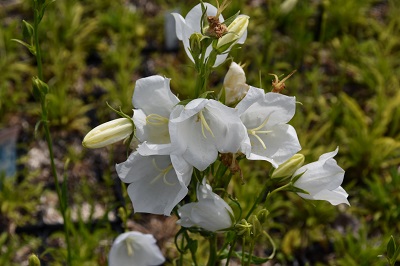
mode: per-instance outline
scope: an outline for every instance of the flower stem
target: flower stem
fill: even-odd
[[[65,238],[67,246],[67,259],[68,265],[72,265],[71,247],[70,242],[69,235],[69,231],[67,215],[67,203],[63,196],[62,190],[61,190],[58,177],[54,160],[54,156],[52,140],[49,127],[48,120],[48,113],[46,101],[46,95],[43,96],[45,97],[41,97],[41,122],[43,125],[46,140],[49,152],[50,161],[51,167],[51,171],[54,178],[55,187],[59,202],[59,206],[63,219]],[[38,78],[43,82],[43,69],[41,53],[38,30],[39,28],[40,20],[39,15],[40,17],[39,11],[40,7],[38,2],[34,0],[34,42],[36,55]]]
[[[207,265],[208,266],[213,266],[217,265],[217,239],[215,234],[213,234],[209,239],[209,249],[210,247],[209,255],[209,259]]]
[[[225,266],[229,266],[229,262],[232,255],[233,250],[235,246],[237,240],[237,236],[235,236],[235,237],[231,244],[230,248],[228,252],[228,256],[227,257]]]

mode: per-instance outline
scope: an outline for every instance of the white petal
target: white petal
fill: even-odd
[[[263,160],[268,161],[272,163],[274,167],[276,167],[291,158],[296,153],[301,150],[301,146],[298,139],[295,129],[290,125],[284,124],[282,125],[276,125],[271,128],[267,128],[272,132],[265,134],[259,134],[259,136],[265,144],[266,149],[262,146],[258,139],[250,135],[249,137],[252,144],[250,157],[249,155],[247,159],[254,160]]]
[[[343,203],[350,205],[350,204],[347,199],[348,195],[344,189],[340,186],[339,187],[331,191],[332,190],[323,190],[318,193],[314,195],[313,194],[313,199],[318,200],[325,200],[329,202],[333,205],[337,205]]]
[[[183,31],[183,27],[184,28],[186,24],[184,19],[180,14],[176,13],[171,13],[171,16],[172,14],[175,20],[176,30],[176,32],[177,38],[182,41],[183,35],[182,36]]]
[[[246,138],[247,134],[246,128],[244,126],[238,115],[237,110],[228,107],[219,102],[214,100],[210,100],[208,104],[204,109],[205,109],[204,115],[206,120],[209,121],[209,125],[214,134],[214,141],[217,148],[219,152],[224,153],[236,153],[240,149],[242,142]]]
[[[157,114],[162,116],[168,118],[170,113],[172,109],[180,100],[171,92],[169,84],[171,80],[158,75],[155,75],[137,80],[132,100],[133,106],[137,109],[142,109],[146,115]]]

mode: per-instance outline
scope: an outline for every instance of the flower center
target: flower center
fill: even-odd
[[[201,110],[198,115],[198,117],[201,123],[201,127],[202,135],[205,137],[203,138],[207,138],[205,132],[205,130],[209,132],[212,136],[213,137],[215,137],[205,118],[203,112],[203,110]]]
[[[152,161],[153,166],[160,172],[150,183],[151,184],[155,183],[156,181],[162,177],[163,178],[163,182],[167,185],[168,185],[172,186],[176,184],[174,183],[168,182],[167,177],[167,175],[172,168],[173,170],[173,168],[172,164],[168,165],[167,167],[163,169],[159,167],[158,166],[154,158]]]
[[[162,126],[169,123],[169,119],[157,114],[151,114],[146,117],[146,123],[150,124],[151,125],[158,126]]]
[[[266,125],[269,119],[270,115],[257,127],[252,129],[249,129],[247,130],[248,134],[254,136],[260,143],[263,147],[265,150],[266,148],[266,146],[264,142],[258,134],[267,134],[273,131],[269,130],[259,130],[261,129]]]

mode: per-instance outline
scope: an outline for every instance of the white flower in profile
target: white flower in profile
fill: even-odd
[[[188,227],[197,226],[212,232],[229,228],[233,225],[232,219],[234,216],[232,209],[223,199],[216,194],[212,192],[212,189],[210,185],[206,184],[206,179],[204,178],[201,185],[200,182],[197,187],[197,194],[198,202],[190,203],[183,206],[178,209],[178,213],[181,219],[176,222],[184,227]]]
[[[121,181],[129,184],[127,191],[133,205],[135,212],[170,215],[173,209],[186,195],[188,191],[187,186],[190,181],[193,169],[191,165],[187,164],[184,160],[175,159],[175,156],[164,155],[142,156],[136,151],[132,153],[126,161],[116,165],[116,170]],[[176,164],[180,167],[178,170],[173,167],[172,162],[174,159],[180,162]]]
[[[321,155],[318,161],[305,165],[298,169],[292,176],[295,177],[302,174],[299,179],[294,182],[294,186],[308,192],[310,194],[298,193],[298,195],[306,199],[319,200],[325,200],[329,202],[333,205],[337,205],[343,203],[350,205],[347,199],[348,195],[344,189],[340,186],[343,181],[345,172],[339,165],[338,167],[336,160],[332,158],[338,153],[338,148],[334,151]]]
[[[247,138],[246,130],[239,117],[236,110],[228,107],[217,101],[209,99],[200,98],[191,101],[185,106],[179,105],[175,107],[171,114],[169,127],[172,144],[175,150],[173,154],[180,155],[186,161],[201,171],[205,170],[208,166],[216,160],[219,152],[224,153],[235,153],[240,149],[241,143]]]
[[[235,103],[242,99],[246,94],[250,87],[246,82],[246,78],[245,73],[243,69],[238,63],[232,62],[227,73],[226,73],[223,84],[225,91],[225,104],[230,105]]]
[[[168,126],[170,113],[175,105],[179,103],[179,99],[170,91],[170,79],[168,79],[158,75],[148,77],[137,80],[132,100],[134,111],[133,119],[136,129],[136,136],[140,142],[144,142],[138,150],[143,155],[164,154],[169,154],[171,148],[169,131]],[[142,149],[147,151],[142,153]]]
[[[180,14],[176,13],[172,13],[175,19],[176,25],[176,30],[177,38],[183,42],[184,48],[189,58],[194,62],[193,56],[190,51],[190,38],[193,33],[202,33],[202,19],[203,13],[201,3],[192,8],[189,12],[184,19]],[[218,11],[216,7],[208,3],[204,3],[206,10],[206,16],[216,16]],[[214,68],[225,61],[228,55],[229,49],[224,54],[218,55],[214,64]],[[237,39],[235,43],[243,44],[247,37],[247,29],[242,32],[240,38]],[[207,59],[213,49],[211,43],[206,50],[205,59]],[[225,20],[221,14],[218,21],[222,23]]]
[[[242,143],[242,151],[249,160],[264,160],[270,162],[275,168],[290,158],[299,151],[301,147],[295,130],[292,126],[287,124],[292,118],[295,112],[295,97],[291,97],[276,93],[265,93],[260,89],[251,86],[245,97],[237,104],[236,109],[238,110],[240,118],[247,129],[248,136],[247,140]]]
[[[134,231],[130,232],[127,232],[120,235],[116,238],[113,244],[109,253],[108,264],[110,266],[149,266],[160,265],[164,263],[165,259],[159,248],[156,244],[156,239],[150,234],[143,234],[139,232]]]

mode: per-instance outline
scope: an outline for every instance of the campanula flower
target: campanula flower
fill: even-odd
[[[149,266],[160,265],[165,262],[165,259],[159,248],[156,244],[156,239],[150,234],[143,234],[139,232],[134,231],[130,232],[127,232],[120,235],[116,238],[113,244],[109,253],[108,264],[110,266]]]
[[[199,183],[197,187],[197,196],[198,202],[190,203],[179,208],[178,211],[180,218],[177,223],[184,227],[188,227],[197,226],[212,232],[229,228],[233,225],[233,212],[230,206],[220,197],[217,194],[213,193],[210,185],[206,184],[206,179],[203,179],[202,184]]]
[[[336,160],[332,158],[338,153],[338,147],[337,150],[321,155],[318,161],[305,165],[298,169],[293,175],[294,177],[301,175],[293,184],[296,187],[308,192],[310,194],[300,193],[297,194],[306,199],[319,200],[325,200],[329,202],[333,205],[337,205],[343,203],[350,205],[347,199],[348,195],[344,189],[340,186],[343,181],[345,172],[339,165],[338,167]]]

